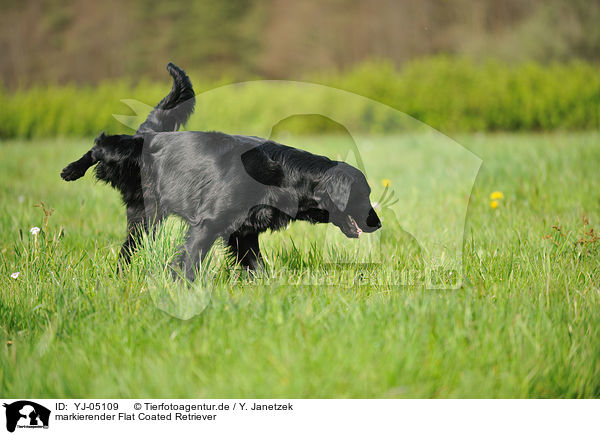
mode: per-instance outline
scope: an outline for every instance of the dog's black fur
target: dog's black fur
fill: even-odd
[[[68,181],[80,178],[89,166],[98,163],[96,174],[99,179],[109,182],[120,191],[126,205],[130,234],[121,252],[127,259],[134,246],[137,227],[146,230],[170,214],[180,215],[190,226],[181,259],[187,278],[191,280],[200,261],[218,237],[223,237],[239,264],[250,269],[259,268],[263,264],[257,236],[267,230],[279,230],[295,219],[316,223],[333,222],[347,237],[358,237],[363,232],[373,232],[382,226],[369,201],[370,189],[364,176],[359,170],[347,164],[256,137],[230,135],[214,132],[157,132],[151,129],[166,125],[153,121],[150,128],[133,135],[98,136],[93,148],[80,159],[65,168],[61,176]]]

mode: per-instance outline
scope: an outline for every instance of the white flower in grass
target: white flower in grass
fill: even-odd
[[[34,235],[36,235],[40,232],[40,228],[38,227],[33,227],[30,229],[30,233]]]
[[[10,275],[12,279],[17,279],[19,277],[20,273],[21,272],[15,272]]]

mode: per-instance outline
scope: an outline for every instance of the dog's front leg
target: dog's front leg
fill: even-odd
[[[236,256],[236,260],[241,266],[250,270],[256,270],[264,268],[264,264],[260,250],[258,237],[258,233],[251,233],[243,236],[236,234],[231,235],[228,242],[228,245],[233,254]]]

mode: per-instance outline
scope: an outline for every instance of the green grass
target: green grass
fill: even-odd
[[[211,263],[197,283],[211,293],[207,308],[199,315],[183,321],[157,308],[155,303],[172,303],[172,299],[161,300],[153,276],[159,273],[179,233],[177,224],[165,227],[156,243],[147,243],[130,268],[119,274],[115,266],[125,229],[125,214],[115,191],[94,182],[91,173],[77,183],[64,183],[58,175],[62,167],[85,151],[92,141],[51,140],[31,142],[4,142],[0,147],[0,392],[7,397],[557,397],[600,397],[600,243],[594,230],[600,225],[600,138],[597,133],[468,135],[457,138],[484,160],[469,203],[463,249],[463,285],[457,290],[428,290],[417,284],[401,286],[386,283],[386,276],[399,268],[419,268],[423,255],[411,238],[389,224],[385,248],[389,250],[382,265],[366,271],[351,267],[332,270],[328,263],[341,259],[366,259],[355,253],[356,245],[325,226],[312,227],[298,223],[279,233],[261,236],[269,266],[265,276],[254,278],[228,266],[217,247]],[[374,165],[389,166],[396,146],[411,139],[403,137],[377,140],[376,153],[365,153]],[[420,184],[419,170],[407,176],[392,173],[392,186]],[[489,193],[499,190],[506,196],[495,211],[490,206]],[[324,154],[335,137],[311,140]],[[44,224],[42,209],[32,206],[41,201],[55,211]],[[401,222],[410,224],[411,208],[402,211]],[[382,190],[378,179],[370,179],[376,197]],[[441,198],[437,205],[442,209],[457,198]],[[43,229],[36,239],[28,231],[34,225]],[[9,275],[19,270],[17,280]],[[312,281],[330,285],[308,285]]]

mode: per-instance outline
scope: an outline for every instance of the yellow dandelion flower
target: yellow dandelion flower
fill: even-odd
[[[504,196],[502,192],[500,191],[495,191],[490,194],[490,199],[493,200],[500,200],[504,199]]]
[[[386,188],[390,186],[391,182],[389,179],[383,179],[382,182],[382,186]]]
[[[496,209],[499,205],[499,201],[495,200],[492,200],[490,203],[490,205],[492,209]]]

